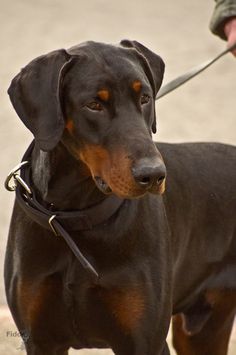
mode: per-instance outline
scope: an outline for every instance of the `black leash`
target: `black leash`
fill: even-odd
[[[236,48],[236,43],[231,46],[223,51],[213,58],[191,69],[191,70],[184,74],[171,81],[162,87],[159,91],[156,97],[156,101],[157,100],[179,87],[188,81],[202,72],[226,54]]]
[[[84,268],[90,272],[96,279],[99,277],[98,273],[95,269],[81,252],[78,247],[69,234],[68,231],[83,231],[90,230],[99,225],[105,222],[118,211],[124,201],[116,196],[112,195],[108,196],[102,201],[99,204],[83,210],[73,211],[52,211],[41,204],[37,199],[34,192],[31,187],[31,170],[30,161],[35,142],[33,141],[24,155],[21,163],[9,173],[5,182],[5,188],[9,191],[16,191],[16,199],[19,205],[30,218],[44,228],[52,231],[57,236],[61,236],[65,241],[75,256]],[[13,185],[10,184],[13,179]]]

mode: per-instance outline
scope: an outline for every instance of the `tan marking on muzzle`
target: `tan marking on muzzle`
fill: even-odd
[[[134,197],[139,196],[143,194],[143,190],[137,185],[133,177],[131,172],[131,168],[132,162],[125,152],[121,152],[115,151],[110,153],[102,147],[97,145],[87,145],[78,153],[80,158],[89,168],[93,177],[99,176],[106,182],[115,194],[121,197]]]
[[[93,177],[97,176],[101,176],[102,178],[102,170],[111,165],[110,161],[110,157],[108,151],[101,146],[99,145],[85,145],[83,149],[81,149],[78,153],[79,157],[89,168]]]
[[[158,185],[154,186],[150,189],[150,192],[156,194],[160,194],[160,195],[164,193],[166,188],[166,179],[164,179],[162,183],[160,184],[162,185]]]
[[[135,198],[144,195],[147,191],[137,184],[132,174],[132,161],[129,157],[125,151],[119,150],[121,151],[115,150],[110,152],[101,146],[97,145],[85,145],[82,150],[78,151],[79,158],[87,165],[90,170],[91,174],[93,178],[97,176],[101,177],[109,186],[113,192],[118,196],[124,198]],[[156,185],[151,188],[150,192],[154,193],[159,194],[163,193],[165,189],[165,183],[163,182],[161,186]]]

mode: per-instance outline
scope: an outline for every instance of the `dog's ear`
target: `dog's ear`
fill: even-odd
[[[8,91],[12,103],[18,115],[25,125],[33,134],[41,150],[48,151],[54,148],[60,139],[64,128],[64,122],[60,99],[60,87],[63,76],[72,59],[70,55],[63,49],[61,49],[39,57],[30,62],[12,81]]]
[[[162,83],[164,72],[165,66],[163,61],[161,57],[150,50],[137,41],[123,40],[122,39],[121,44],[121,45],[128,48],[133,48],[135,49],[143,56],[147,63],[149,67],[150,73],[146,73],[147,75],[151,74],[153,78],[148,78],[154,81],[150,83],[153,87],[155,97]]]
[[[156,54],[147,48],[137,41],[123,40],[122,42],[121,40],[121,45],[128,48],[135,48],[139,55],[139,59],[140,59],[144,67],[145,72],[149,80],[153,90],[154,98],[155,99],[158,91],[160,88],[163,80],[165,65],[161,57]],[[156,122],[155,111],[154,113],[154,123],[153,121],[152,129],[153,133],[156,133]]]

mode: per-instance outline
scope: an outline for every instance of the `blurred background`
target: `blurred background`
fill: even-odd
[[[165,83],[198,64],[212,57],[225,48],[225,42],[212,35],[209,30],[209,23],[213,10],[214,0],[181,0],[175,1],[147,0],[121,0],[117,1],[99,0],[50,0],[15,0],[7,1],[1,0],[0,22],[1,26],[0,37],[1,42],[0,73],[1,82],[0,89],[1,100],[0,119],[0,149],[1,153],[0,188],[0,308],[0,354],[18,354],[21,350],[19,337],[7,336],[7,332],[16,330],[6,306],[3,283],[3,263],[9,223],[14,194],[4,190],[3,182],[10,169],[20,162],[22,155],[32,138],[30,134],[17,117],[8,99],[7,90],[11,80],[31,59],[55,49],[68,47],[87,40],[116,43],[125,38],[138,40],[163,57],[166,65]],[[236,61],[231,54],[230,53],[198,77],[157,102],[158,131],[154,139],[160,141],[177,142],[190,141],[217,141],[236,144],[236,103],[235,99],[236,87]],[[236,352],[233,348],[236,337],[234,334],[231,343],[231,355]],[[109,354],[112,352],[105,351],[98,354]]]

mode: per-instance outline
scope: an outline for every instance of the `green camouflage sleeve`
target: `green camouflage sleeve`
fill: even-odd
[[[216,3],[214,11],[211,20],[210,25],[210,29],[213,33],[217,35],[223,39],[226,39],[224,32],[224,25],[227,19],[227,18],[236,16],[236,0],[215,0]]]

